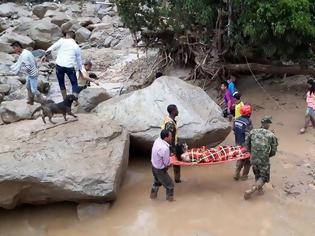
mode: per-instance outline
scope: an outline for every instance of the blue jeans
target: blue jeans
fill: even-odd
[[[40,92],[39,92],[37,87],[38,85],[38,77],[36,76],[28,76],[26,82],[26,87],[34,96],[35,94],[35,96],[40,94]]]
[[[67,75],[70,80],[72,87],[72,93],[76,93],[78,94],[79,92],[77,80],[76,73],[75,69],[73,67],[71,68],[64,67],[57,65],[56,66],[56,73],[60,89],[61,90],[66,90],[65,83],[65,74]]]

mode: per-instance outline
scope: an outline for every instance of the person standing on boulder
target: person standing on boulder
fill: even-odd
[[[36,60],[32,53],[28,50],[27,49],[23,49],[23,47],[20,43],[16,41],[11,44],[12,47],[15,53],[20,54],[19,58],[18,58],[17,62],[10,67],[11,71],[15,74],[17,74],[24,68],[26,69],[27,77],[26,82],[26,86],[28,93],[28,99],[27,104],[33,105],[35,100],[37,103],[41,103],[45,100],[41,94],[38,90],[38,78],[39,72]]]
[[[77,78],[76,73],[76,68],[81,74],[82,66],[81,52],[80,48],[74,39],[76,34],[72,31],[66,32],[66,37],[60,39],[56,42],[50,47],[46,51],[46,55],[44,58],[54,50],[58,50],[57,54],[56,63],[56,74],[63,99],[65,99],[67,93],[65,85],[65,73],[70,80],[72,87],[72,91],[73,95],[78,96],[79,91]]]
[[[169,115],[165,118],[163,123],[161,127],[163,129],[165,129],[172,133],[171,149],[171,153],[175,154],[176,153],[177,135],[177,123],[175,119],[178,115],[179,113],[176,105],[172,104],[170,105],[168,105],[167,110]],[[181,171],[180,166],[175,166],[174,164],[173,168],[174,172],[174,179],[176,183],[181,183]]]
[[[153,184],[150,195],[150,199],[156,199],[158,193],[159,187],[163,185],[166,190],[166,200],[170,201],[174,201],[174,184],[172,180],[167,171],[170,164],[170,145],[169,145],[172,141],[172,133],[165,129],[160,132],[160,137],[156,139],[153,145],[152,149],[151,158],[152,168],[152,172],[154,179]]]
[[[278,141],[276,137],[273,132],[269,131],[270,125],[272,122],[271,117],[264,117],[261,121],[261,128],[257,129],[253,129],[250,133],[245,142],[246,149],[251,153],[251,163],[254,175],[255,175],[255,185],[244,193],[244,199],[246,200],[250,198],[254,192],[258,191],[258,194],[263,194],[263,185],[269,182],[270,178],[270,157],[274,157],[277,151]]]
[[[221,85],[221,89],[224,94],[224,100],[225,106],[223,112],[224,117],[229,117],[230,120],[232,120],[232,116],[236,115],[235,114],[235,100],[231,93],[230,92],[228,88],[228,82],[224,81],[223,81]]]

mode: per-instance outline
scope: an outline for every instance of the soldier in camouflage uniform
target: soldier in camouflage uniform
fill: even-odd
[[[263,185],[268,182],[269,182],[270,178],[270,163],[269,159],[276,154],[277,151],[278,141],[274,133],[268,130],[272,122],[271,117],[264,117],[261,122],[261,128],[252,130],[246,140],[245,145],[247,149],[251,154],[251,161],[252,167],[255,177],[256,184],[250,189],[245,192],[244,197],[245,200],[249,199],[254,192],[258,191],[259,194],[263,194]]]
[[[170,115],[166,117],[161,127],[163,129],[165,129],[172,133],[171,151],[174,155],[175,151],[177,142],[177,123],[175,119],[178,115],[178,110],[176,105],[172,104],[167,107],[167,110],[169,114]],[[181,182],[180,173],[180,166],[175,166],[174,164],[173,168],[174,172],[174,179],[176,183],[180,183]]]

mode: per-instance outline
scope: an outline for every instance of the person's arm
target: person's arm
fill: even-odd
[[[170,153],[169,149],[163,149],[162,151],[161,149],[161,154],[163,162],[164,165],[168,167],[168,165],[169,167],[171,163],[170,160]]]
[[[270,143],[271,148],[270,155],[268,156],[272,157],[276,155],[278,144],[278,140],[276,136],[274,135],[272,135],[271,140],[271,145]]]
[[[23,62],[24,55],[22,54],[21,54],[18,59],[17,62],[10,66],[10,70],[15,74],[18,74],[20,72]]]
[[[81,54],[81,50],[78,46],[75,51],[76,65],[77,63],[77,68],[80,72],[82,69],[82,61]]]
[[[46,50],[46,55],[50,53],[52,51],[54,51],[60,48],[62,43],[62,39],[60,39],[57,41]]]
[[[85,80],[87,80],[96,84],[97,85],[99,85],[99,82],[97,80],[90,78],[88,72],[84,70],[79,71],[81,72],[81,76],[83,76],[81,78]]]

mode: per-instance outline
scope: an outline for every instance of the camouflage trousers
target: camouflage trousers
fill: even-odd
[[[238,176],[243,168],[243,170],[242,176],[248,176],[250,170],[251,164],[249,159],[244,159],[242,160],[238,160],[236,163],[236,173]]]
[[[253,173],[254,173],[256,182],[260,178],[266,183],[268,183],[270,179],[270,164],[268,163],[266,164],[252,164]]]

